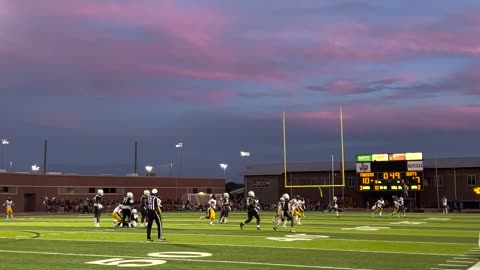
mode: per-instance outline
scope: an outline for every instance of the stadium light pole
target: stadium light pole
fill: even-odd
[[[222,169],[223,169],[224,173],[224,178],[226,178],[226,170],[228,166],[229,165],[225,163],[221,163],[219,164]]]
[[[4,147],[10,143],[8,139],[2,139],[1,144],[2,142],[2,158],[1,163],[2,169],[6,169],[4,167]]]
[[[182,142],[178,142],[175,146],[179,151],[180,158],[179,161],[179,177],[181,177],[182,171],[182,154],[183,144]]]

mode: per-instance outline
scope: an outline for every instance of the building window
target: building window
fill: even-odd
[[[321,177],[320,180],[320,185],[328,185],[328,180],[330,180],[326,177]]]
[[[354,177],[348,177],[348,186],[351,187],[356,187],[357,183],[356,182],[356,178]]]
[[[58,194],[67,195],[83,195],[96,194],[98,189],[102,189],[105,195],[106,194],[123,194],[124,190],[123,188],[109,188],[79,187],[58,187]]]
[[[468,175],[467,178],[467,185],[470,186],[476,186],[476,176],[474,175]]]
[[[0,189],[0,194],[16,194],[17,190],[17,187],[15,186],[1,186]]]
[[[431,184],[431,180],[430,176],[425,176],[423,182],[423,184],[425,187],[430,185]]]
[[[443,186],[444,184],[444,177],[441,175],[439,175],[437,179],[437,185],[439,186]]]

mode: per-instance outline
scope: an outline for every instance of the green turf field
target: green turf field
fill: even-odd
[[[281,227],[276,233],[272,228],[272,212],[262,212],[262,231],[257,231],[254,224],[248,224],[241,231],[238,224],[246,218],[246,212],[235,212],[230,215],[229,224],[208,225],[208,221],[200,218],[201,212],[164,212],[164,235],[168,241],[147,243],[145,229],[139,228],[112,228],[110,214],[103,213],[102,228],[93,228],[93,219],[91,215],[33,216],[17,217],[16,221],[0,219],[0,237],[1,269],[119,269],[131,268],[148,269],[286,269],[468,269],[480,261],[479,239],[480,214],[410,214],[405,218],[385,216],[372,218],[368,212],[343,213],[339,219],[330,214],[307,212],[301,226],[295,226],[296,233],[290,233],[287,228]],[[152,237],[156,240],[156,229]]]

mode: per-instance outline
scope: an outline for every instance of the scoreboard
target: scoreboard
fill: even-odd
[[[405,187],[410,191],[419,191],[423,190],[423,153],[419,152],[413,153],[400,153],[378,154],[364,154],[356,156],[356,163],[357,181],[359,184],[359,191],[402,191]]]

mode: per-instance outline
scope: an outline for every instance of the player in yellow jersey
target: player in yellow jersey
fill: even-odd
[[[6,208],[6,219],[7,219],[11,218],[12,220],[14,219],[13,214],[13,208],[14,203],[11,199],[10,196],[2,206],[5,206]]]
[[[120,203],[113,211],[112,215],[113,219],[114,219],[112,223],[113,227],[116,227],[122,225],[122,216],[120,214],[122,210],[122,206]]]

